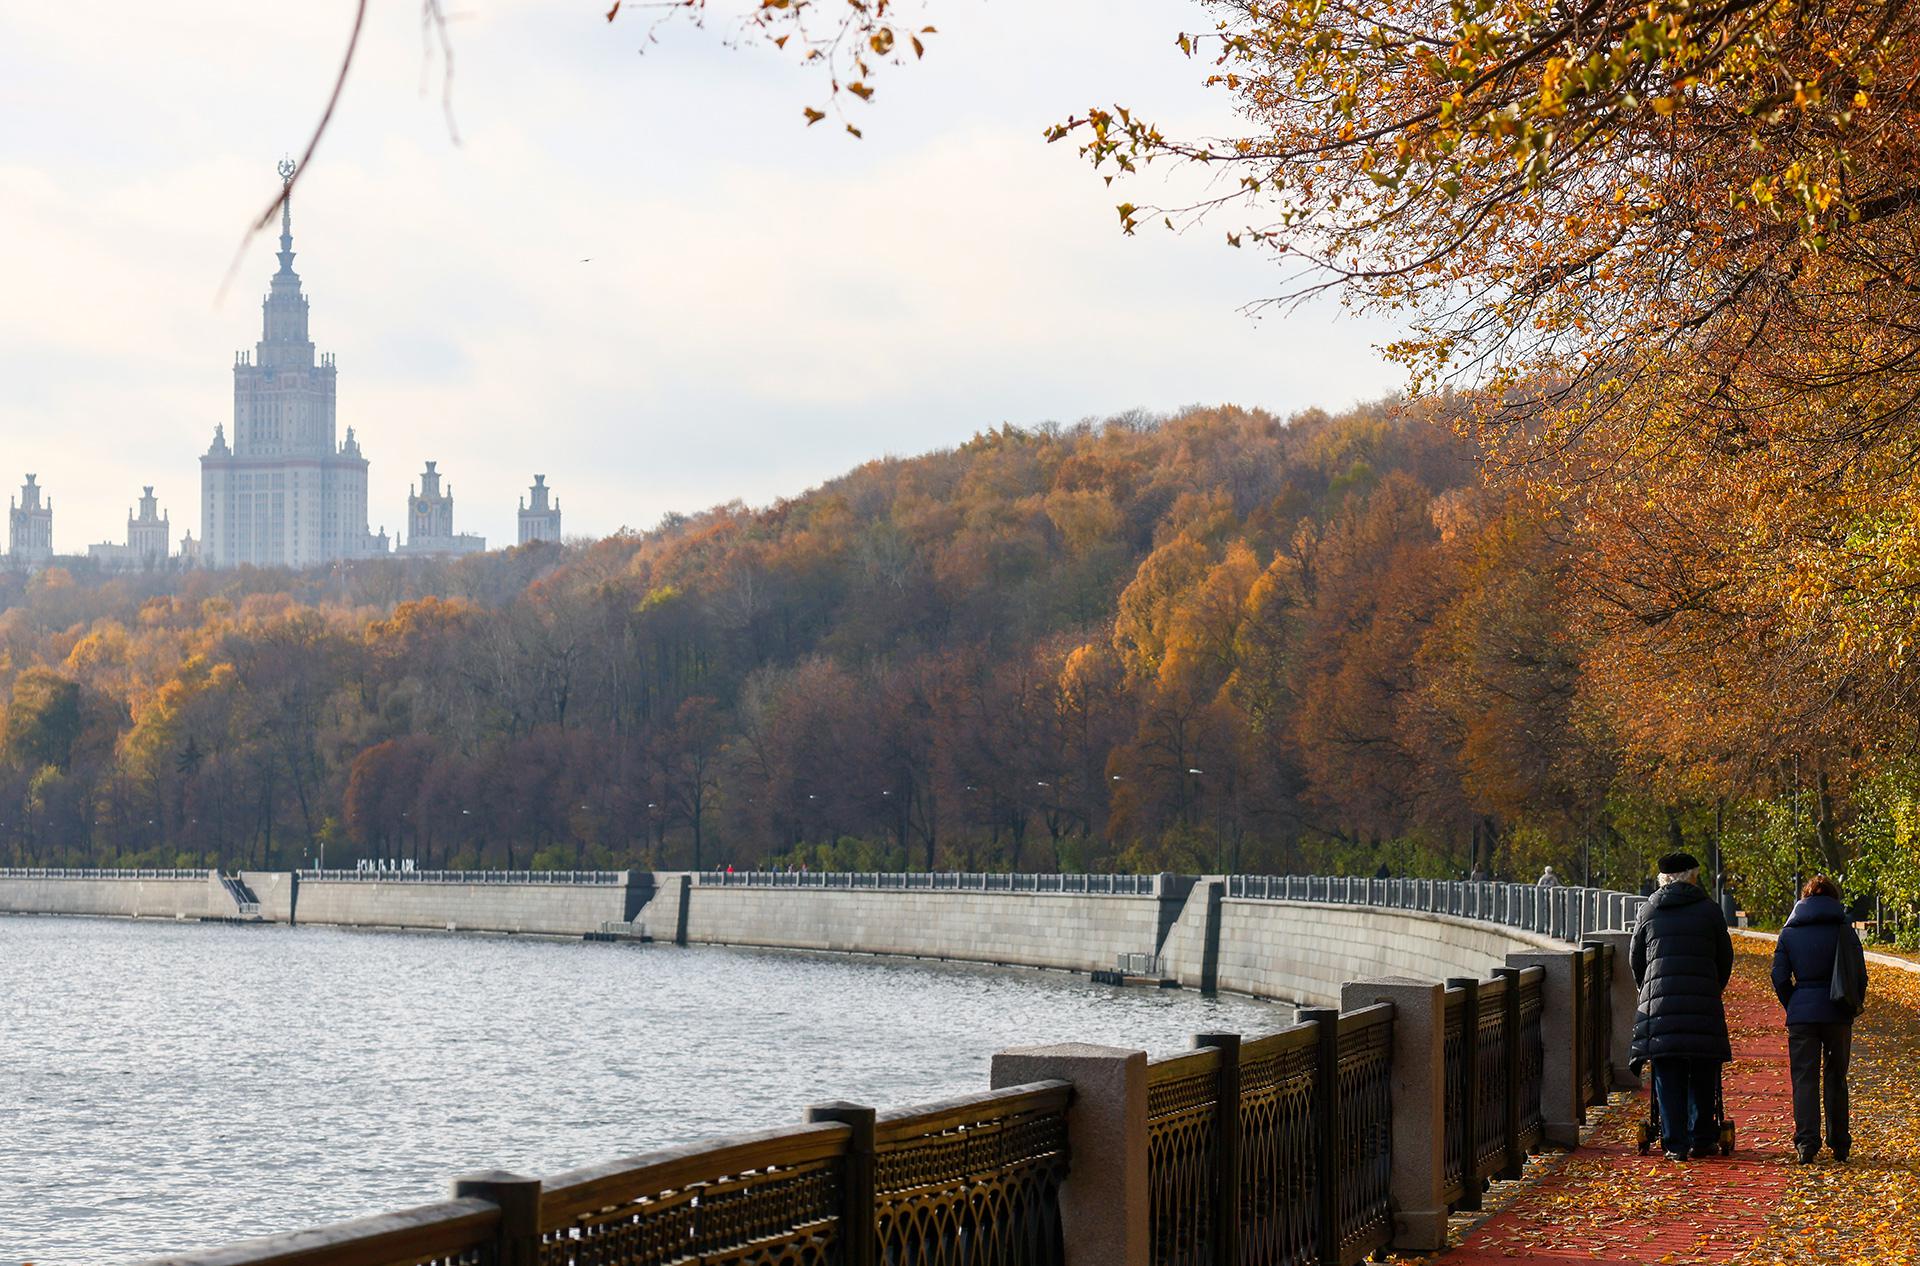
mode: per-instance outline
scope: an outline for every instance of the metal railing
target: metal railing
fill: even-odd
[[[1070,1084],[1051,1080],[887,1114],[844,1103],[815,1108],[802,1126],[746,1134],[566,1172],[544,1181],[493,1173],[459,1181],[452,1201],[392,1214],[250,1240],[211,1250],[154,1260],[148,1266],[658,1266],[696,1260],[704,1266],[758,1266],[779,1262],[829,1266],[1062,1266],[1064,1255],[1058,1196],[1068,1165],[1066,1116],[1073,1092]]]
[[[193,869],[173,868],[24,868],[7,867],[0,869],[0,878],[17,879],[104,879],[125,880],[129,879],[182,880],[206,880],[218,873],[208,868]]]
[[[305,869],[296,872],[301,882],[415,883],[619,886],[628,882],[629,871],[539,870],[502,871],[490,870],[410,870]]]
[[[1480,881],[1459,881],[1323,876],[1267,876],[1232,875],[1226,878],[1228,898],[1282,900],[1342,904],[1435,913],[1505,925],[1575,943],[1591,932],[1631,931],[1646,900],[1642,897],[1603,889]]]
[[[1152,896],[1162,893],[1158,875],[1106,874],[935,872],[720,871],[700,871],[693,876],[696,886],[721,886],[916,891],[964,891],[1101,895]]]

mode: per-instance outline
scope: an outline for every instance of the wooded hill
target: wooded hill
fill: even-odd
[[[1483,867],[1528,880],[1543,866],[1637,888],[1648,852],[1676,838],[1700,848],[1717,813],[1755,883],[1774,882],[1822,841],[1816,830],[1763,837],[1781,787],[1674,779],[1680,750],[1653,752],[1618,722],[1641,703],[1606,619],[1579,600],[1579,552],[1544,514],[1482,486],[1441,405],[1383,405],[1284,419],[1235,407],[984,434],[951,451],[874,462],[767,510],[733,505],[592,543],[532,546],[444,563],[383,561],[311,573],[255,571],[102,577],[58,568],[4,579],[0,676],[7,702],[0,779],[0,854],[19,864],[301,864],[405,856],[424,866],[756,866],[982,869],[1341,869],[1442,875]]]

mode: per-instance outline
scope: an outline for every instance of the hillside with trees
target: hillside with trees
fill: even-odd
[[[254,570],[102,577],[57,568],[0,581],[0,695],[6,702],[0,784],[0,856],[16,864],[290,866],[405,857],[424,867],[740,867],[1336,871],[1531,877],[1548,862],[1570,877],[1638,887],[1649,852],[1675,839],[1705,850],[1720,833],[1742,884],[1775,896],[1802,866],[1850,867],[1899,894],[1918,809],[1897,752],[1761,741],[1761,714],[1701,709],[1685,682],[1725,671],[1725,655],[1660,637],[1611,597],[1583,542],[1536,499],[1484,484],[1448,401],[1282,418],[1234,407],[983,434],[954,450],[873,462],[770,509],[727,506],[593,543],[538,545],[443,563],[383,561],[306,574]]]

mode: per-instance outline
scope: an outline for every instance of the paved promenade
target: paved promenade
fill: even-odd
[[[1536,1159],[1526,1182],[1494,1186],[1495,1212],[1457,1228],[1457,1246],[1438,1259],[1450,1266],[1513,1262],[1771,1266],[1775,1263],[1920,1263],[1920,976],[1891,967],[1872,967],[1870,1009],[1856,1026],[1853,1084],[1854,1156],[1846,1167],[1825,1158],[1810,1168],[1792,1164],[1792,1124],[1784,1029],[1767,979],[1772,943],[1737,938],[1735,975],[1727,998],[1736,1058],[1727,1077],[1728,1113],[1739,1123],[1736,1155],[1679,1165],[1637,1153],[1634,1127],[1646,1111],[1646,1094],[1616,1094],[1610,1107],[1593,1115],[1590,1146],[1576,1153]]]

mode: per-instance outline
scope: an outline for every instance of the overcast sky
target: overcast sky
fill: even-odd
[[[881,76],[877,101],[856,111],[865,141],[800,126],[800,107],[821,98],[819,81],[763,47],[726,48],[716,33],[677,28],[642,57],[646,21],[604,21],[605,1],[454,0],[456,144],[442,119],[438,68],[425,68],[414,0],[377,0],[342,106],[295,200],[295,243],[318,348],[338,355],[340,426],[354,425],[371,463],[371,520],[392,530],[425,458],[449,475],[460,529],[511,542],[516,501],[537,470],[559,491],[569,534],[599,534],[737,498],[762,505],[874,457],[951,446],[981,428],[1224,401],[1287,410],[1373,398],[1398,384],[1375,350],[1385,335],[1329,306],[1254,322],[1239,309],[1276,288],[1272,264],[1224,245],[1224,224],[1185,235],[1120,236],[1111,191],[1041,129],[1071,111],[1115,97],[1186,126],[1224,128],[1226,101],[1198,87],[1205,68],[1178,56],[1173,36],[1205,22],[1184,0],[937,0],[928,60]],[[215,296],[247,220],[272,195],[274,161],[302,144],[330,83],[347,32],[351,0],[192,0],[172,5],[94,7],[0,0],[0,489],[33,470],[55,499],[58,550],[121,537],[140,484],[154,483],[176,531],[198,530],[198,456],[230,413],[232,353],[255,342],[274,241],[255,238],[226,297]]]

